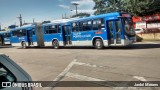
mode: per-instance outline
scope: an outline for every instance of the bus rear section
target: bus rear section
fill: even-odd
[[[135,32],[133,26],[132,20],[130,15],[128,14],[120,14],[118,15],[106,17],[106,26],[107,34],[108,42],[108,46],[126,46],[131,44],[135,42],[136,41]]]
[[[1,31],[0,34],[0,41],[1,45],[10,45],[11,43],[11,35],[10,31]]]
[[[23,48],[37,46],[44,46],[43,36],[42,29],[42,24],[41,24],[35,23],[37,24],[28,25],[17,28],[16,28],[13,30],[11,30],[11,37],[12,35],[11,40],[12,46],[21,46]]]

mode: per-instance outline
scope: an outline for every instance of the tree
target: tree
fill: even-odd
[[[105,10],[106,4],[106,0],[93,0],[95,3],[95,5],[93,9],[96,10],[94,14],[96,15],[105,13],[107,11]]]
[[[150,9],[150,7],[154,2],[156,0],[122,0],[124,7],[123,7],[125,12],[127,12],[135,16],[141,15],[145,13],[146,11]]]
[[[71,16],[72,18],[77,17],[87,17],[91,15],[88,13],[79,13],[76,15]]]
[[[117,12],[115,11],[122,12],[127,12],[131,14],[132,15],[137,16],[142,15],[146,15],[155,13],[160,12],[160,0],[93,0],[95,3],[95,5],[93,9],[96,10],[94,14],[102,14],[112,12]]]
[[[118,12],[116,11],[120,12],[124,11],[123,5],[124,6],[123,4],[125,4],[121,1],[123,0],[106,0],[106,7],[105,8],[106,12]]]
[[[160,13],[160,0],[155,0],[149,5],[147,10],[144,10],[146,11],[141,14],[139,15],[148,15],[156,13]]]

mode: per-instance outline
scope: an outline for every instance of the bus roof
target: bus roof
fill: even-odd
[[[103,18],[109,16],[120,16],[120,12],[114,12],[112,13],[103,14],[99,15],[95,15],[87,17],[79,18],[78,17],[76,18],[64,19],[54,20],[50,23],[43,24],[44,26],[56,24],[67,23],[67,22],[78,21],[84,20],[91,19]]]
[[[94,19],[103,18],[109,16],[120,16],[120,12],[112,12],[114,13],[109,13],[105,14],[95,15],[87,17],[85,17],[77,19],[74,20],[74,19],[71,21],[78,21],[90,19]]]
[[[35,26],[35,24],[28,24],[30,25],[26,25],[12,29],[10,30],[12,31],[16,31],[14,30],[21,29],[30,28]]]
[[[0,31],[0,33],[7,33],[11,31],[9,30],[5,30],[7,31]]]

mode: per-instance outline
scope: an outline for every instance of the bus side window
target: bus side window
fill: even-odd
[[[55,25],[52,25],[54,26],[50,26],[51,33],[49,34],[53,33],[57,33],[57,27],[59,26]]]
[[[83,31],[83,22],[79,22],[79,31]]]
[[[83,24],[83,31],[88,31],[86,30],[87,28],[86,29],[87,25],[87,21],[84,21]]]
[[[35,28],[32,28],[32,32],[34,33],[31,34],[35,35]]]
[[[21,36],[21,32],[20,34],[21,30],[17,30],[17,36],[20,37]]]
[[[48,32],[48,26],[45,26],[44,29],[44,33],[47,34],[48,34],[49,30]]]
[[[112,31],[113,31],[113,27],[112,26],[113,22],[109,21],[108,24],[109,30]]]
[[[93,20],[93,30],[100,30],[104,29],[104,19],[95,19],[97,20]]]
[[[98,20],[93,20],[93,30],[98,30],[97,21]]]
[[[22,30],[21,34],[22,32],[21,36],[26,36],[26,30],[24,29],[22,29]]]
[[[102,19],[104,18],[100,19],[101,23],[101,29],[104,29],[105,27],[104,23],[104,19]]]
[[[72,31],[74,32],[78,32],[79,31],[78,28],[79,27],[78,22],[74,22],[73,24],[72,22]]]
[[[45,30],[45,34],[50,34],[57,33],[57,26],[55,25],[51,26],[45,26],[44,28]]]
[[[88,31],[92,30],[92,21],[85,21],[83,24],[83,31]]]
[[[57,25],[57,29],[58,33],[61,33],[61,25]]]
[[[12,31],[12,36],[15,36],[15,31]]]
[[[88,21],[87,28],[88,30],[92,30],[92,21],[90,21],[92,20]]]

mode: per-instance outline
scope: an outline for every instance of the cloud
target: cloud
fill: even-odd
[[[77,10],[79,14],[80,13],[88,13],[92,14],[96,11],[95,10],[87,9],[88,10],[84,9],[86,10],[83,9],[81,10]],[[72,14],[75,14],[76,10],[74,10],[73,9]]]
[[[80,8],[82,8],[83,7],[92,9],[93,8],[95,4],[93,0],[79,0],[77,1],[71,1],[71,3],[78,3]]]
[[[75,14],[76,10],[75,12],[75,6],[72,5],[72,3],[78,3],[79,5],[78,6],[78,10],[77,8],[78,12],[79,13],[84,12],[92,14],[96,11],[94,10],[93,9],[93,8],[95,4],[93,0],[74,0],[70,2],[70,5],[65,5],[63,4],[57,5],[62,8],[66,9],[70,10],[69,9],[73,11],[69,13]],[[58,0],[61,1],[63,0]]]
[[[95,4],[93,0],[74,0],[76,1],[71,1],[71,5],[73,3],[78,3],[79,4],[78,7],[78,12],[86,12],[92,14],[94,14],[92,13],[96,10],[93,10],[93,8]],[[73,11],[75,12],[75,7],[71,6],[73,7]],[[73,13],[73,12],[72,11],[72,13]]]
[[[57,6],[64,8],[65,9],[70,9],[70,7],[66,5],[61,5],[63,4]]]

